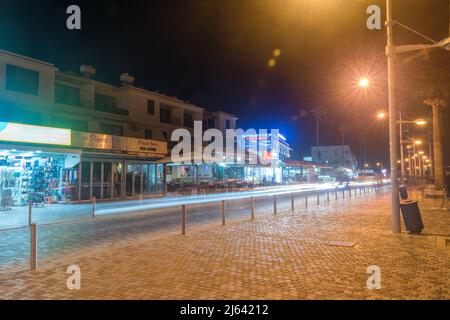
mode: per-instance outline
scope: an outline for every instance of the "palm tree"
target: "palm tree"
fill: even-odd
[[[442,111],[444,107],[446,107],[449,100],[450,86],[450,77],[448,71],[448,62],[445,61],[431,66],[427,66],[425,70],[422,70],[420,80],[422,89],[418,91],[418,95],[421,99],[423,104],[432,108],[433,126],[433,146],[434,160],[433,164],[434,168],[434,184],[436,190],[442,190],[444,186],[444,166],[442,149],[441,122]]]

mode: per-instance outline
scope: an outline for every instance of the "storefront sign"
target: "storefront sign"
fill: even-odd
[[[71,146],[71,129],[66,129],[38,126],[21,124],[6,122],[0,122],[0,140],[3,141],[44,144],[51,145],[62,145]]]
[[[166,154],[167,152],[167,144],[166,142],[151,140],[136,139],[132,138],[127,138],[127,151],[130,152],[152,153],[161,154]]]
[[[80,132],[72,132],[72,145],[74,146],[93,149],[102,149],[102,150],[106,149],[111,150],[113,146],[112,137],[111,135]]]

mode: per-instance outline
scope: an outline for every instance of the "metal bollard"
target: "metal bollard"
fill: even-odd
[[[327,202],[330,202],[329,191],[327,191]]]
[[[357,189],[355,187],[354,192],[355,197],[357,194]]]
[[[348,191],[349,197],[350,199],[352,196],[352,192],[350,191],[352,191],[350,187]]]
[[[31,224],[30,227],[30,270],[36,270],[37,264],[37,233],[36,224]]]
[[[223,227],[226,223],[225,219],[226,213],[226,204],[225,200],[223,200],[221,201],[221,205],[222,221],[222,222]]]
[[[96,197],[93,197],[92,200],[92,218],[95,218],[96,204]]]
[[[345,189],[343,189],[342,193],[342,197],[344,200],[345,196]]]
[[[31,226],[32,222],[32,201],[29,201],[28,219],[28,225]]]
[[[335,193],[335,200],[338,200],[338,192],[336,188]]]
[[[362,191],[360,187],[359,189],[359,195],[363,194],[362,193]]]
[[[295,210],[295,204],[294,193],[292,193],[291,196],[291,211],[294,212]]]
[[[306,193],[305,198],[305,206],[308,207],[308,196]]]
[[[250,198],[251,202],[251,218],[254,219],[255,217],[255,205],[254,198],[252,197]]]
[[[181,234],[184,235],[186,234],[186,205],[182,205],[182,230]]]
[[[274,200],[273,198],[274,202],[274,214],[277,214],[277,197],[278,196],[274,195]]]
[[[320,203],[320,194],[321,193],[317,192],[317,205],[321,204]]]

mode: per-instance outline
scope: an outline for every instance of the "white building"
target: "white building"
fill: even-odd
[[[349,145],[340,145],[336,146],[318,146],[311,148],[312,162],[324,163],[336,167],[340,167],[347,168],[355,170],[357,167],[356,157],[353,154]]]
[[[133,86],[134,78],[127,74],[117,75],[123,85],[117,86],[94,80],[96,69],[91,66],[81,66],[79,74],[61,71],[52,64],[16,54],[0,50],[0,177],[6,177],[4,182],[0,179],[1,193],[9,200],[10,194],[25,193],[17,198],[27,202],[29,194],[41,193],[47,201],[71,201],[88,200],[93,198],[104,199],[135,197],[165,193],[167,169],[159,161],[169,154],[171,132],[181,127],[193,131],[193,121],[202,121],[205,110],[188,102]],[[234,128],[236,117],[217,111],[215,125]],[[69,135],[61,144],[43,143],[32,136],[40,137],[45,134],[49,137],[60,133]],[[32,193],[27,186],[28,179],[38,174],[45,177]],[[23,130],[22,138],[11,141],[12,130]],[[9,190],[2,186],[17,185]],[[60,132],[57,128],[68,130]]]

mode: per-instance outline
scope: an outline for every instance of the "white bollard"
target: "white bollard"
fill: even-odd
[[[92,218],[95,218],[96,204],[96,199],[94,196],[92,199]]]

